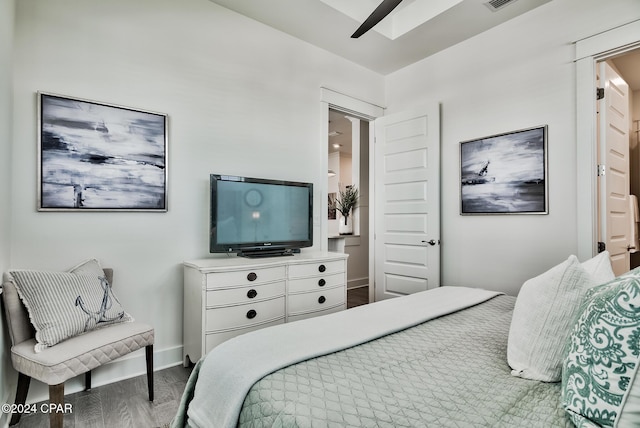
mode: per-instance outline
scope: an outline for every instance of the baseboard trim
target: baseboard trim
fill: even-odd
[[[146,375],[146,360],[144,348],[132,353],[97,368],[92,371],[92,388],[113,383],[141,375]],[[179,365],[183,364],[183,346],[181,345],[154,351],[154,372]],[[43,401],[48,400],[48,385],[33,379],[30,386],[27,399],[27,403],[37,403]],[[80,375],[65,382],[65,395],[79,392],[84,390],[84,376]],[[11,391],[11,396],[2,402],[15,398],[15,391]],[[0,422],[0,426],[4,426]]]
[[[347,288],[348,290],[368,286],[369,282],[367,277],[363,277],[365,278],[359,278],[348,280],[347,284]]]

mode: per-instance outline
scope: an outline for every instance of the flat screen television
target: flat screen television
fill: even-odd
[[[301,248],[313,246],[313,183],[210,174],[210,253],[236,253],[242,256],[252,257],[290,255]]]

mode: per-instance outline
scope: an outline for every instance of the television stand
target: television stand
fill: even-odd
[[[252,259],[240,257],[222,257],[202,259],[184,262],[184,282],[183,357],[185,366],[196,362],[217,345],[240,334],[267,327],[341,311],[346,309],[347,254],[309,251],[287,257]]]
[[[240,252],[236,254],[241,257],[252,258],[278,257],[283,256],[292,256],[295,251],[291,249],[271,249],[267,250],[261,250]]]

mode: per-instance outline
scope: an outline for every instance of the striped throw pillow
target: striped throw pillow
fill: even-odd
[[[26,308],[36,332],[35,352],[39,352],[68,338],[114,323],[133,321],[132,317],[124,311],[122,306],[113,293],[104,273],[94,259],[78,266],[69,272],[54,272],[30,270],[13,270],[9,272],[20,297]]]

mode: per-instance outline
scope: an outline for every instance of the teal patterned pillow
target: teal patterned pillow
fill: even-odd
[[[573,328],[568,345],[568,353],[563,365],[562,386],[563,405],[574,423],[579,427],[590,427],[595,426],[610,427],[617,426],[621,419],[629,420],[628,413],[638,408],[638,396],[632,390],[637,391],[640,386],[638,371],[638,365],[640,358],[640,267],[605,284],[590,289],[583,300],[577,321]]]

